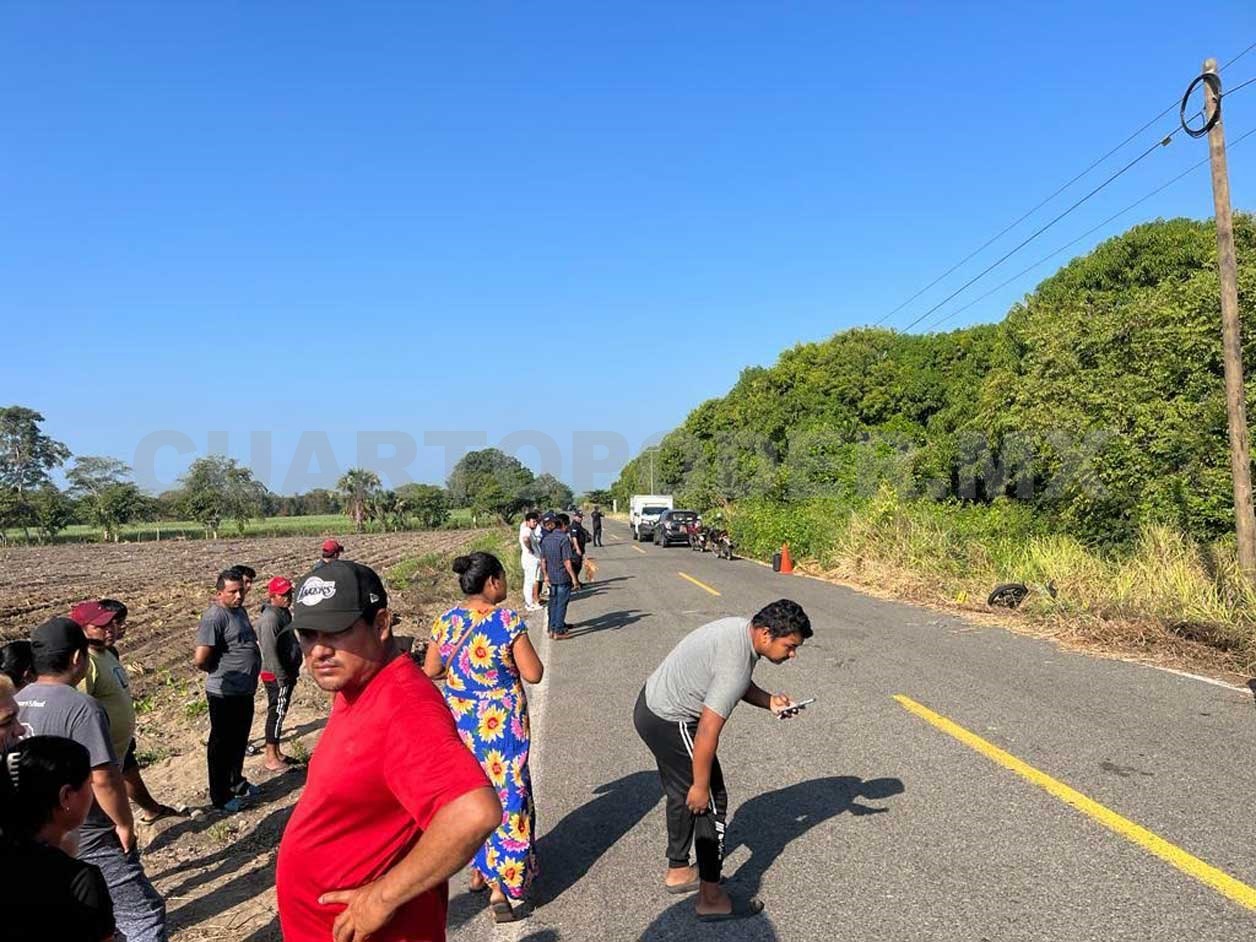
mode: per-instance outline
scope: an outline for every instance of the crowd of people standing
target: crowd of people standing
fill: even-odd
[[[9,925],[17,939],[48,938],[49,914],[58,914],[56,938],[161,942],[167,938],[165,903],[146,875],[139,851],[136,824],[192,815],[190,808],[161,803],[148,791],[137,756],[137,715],[128,673],[117,648],[127,632],[128,607],[117,599],[88,599],[33,629],[29,638],[12,641],[0,648],[0,748],[5,754],[0,776],[0,860],[22,869],[31,884]],[[260,676],[269,692],[265,736],[267,768],[284,768],[289,760],[278,751],[283,721],[300,666],[300,648],[286,630],[293,583],[283,577],[272,578],[255,634],[244,604],[257,572],[247,565],[234,565],[218,575],[214,596],[195,633],[193,663],[206,674],[206,696],[210,726],[205,762],[211,808],[222,813],[240,812],[257,789],[242,776],[253,715],[253,700]]]
[[[570,639],[573,626],[566,619],[572,593],[582,588],[581,574],[586,571],[586,549],[589,544],[600,545],[602,520],[600,509],[595,506],[593,511],[594,531],[593,536],[583,526],[583,511],[575,510],[571,513],[528,511],[520,525],[518,539],[524,576],[523,592],[526,614],[547,608],[547,633],[552,640]]]
[[[519,530],[525,613],[504,606],[509,590],[506,569],[495,555],[478,551],[452,561],[464,600],[435,618],[421,665],[396,643],[387,589],[374,569],[343,558],[344,546],[328,540],[315,567],[297,582],[275,575],[254,629],[245,602],[258,574],[242,564],[222,571],[195,633],[193,663],[204,673],[210,730],[205,756],[210,807],[223,815],[243,811],[258,791],[243,775],[258,685],[266,687],[265,766],[279,772],[293,761],[279,751],[282,726],[301,669],[333,699],[329,718],[309,766],[305,788],[283,833],[275,872],[280,924],[287,942],[382,938],[444,940],[449,878],[469,864],[471,892],[485,892],[493,921],[513,921],[538,872],[527,685],[541,682],[545,667],[529,636],[526,615],[547,607],[547,633],[558,641],[572,636],[565,616],[571,592],[580,588],[588,544],[601,545],[602,516],[595,507],[590,535],[580,514],[528,512]],[[190,812],[152,799],[135,760],[135,714],[127,676],[114,644],[125,634],[126,606],[107,598],[83,602],[0,651],[0,862],[20,869],[25,891],[18,906],[16,939],[33,938],[49,912],[63,912],[64,939],[165,940],[165,902],[146,877],[137,846],[132,800],[148,822]],[[717,752],[720,734],[734,706],[743,700],[785,719],[798,711],[790,698],[765,691],[751,680],[757,660],[788,661],[811,634],[810,621],[797,603],[781,599],[749,618],[723,618],[689,634],[645,681],[632,714],[636,730],[656,762],[666,798],[667,842],[662,887],[668,894],[694,893],[697,919],[708,921],[754,914],[763,904],[731,898],[720,885],[727,795]]]

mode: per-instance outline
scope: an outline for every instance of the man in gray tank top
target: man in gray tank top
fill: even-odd
[[[760,657],[779,665],[792,658],[813,632],[807,615],[795,601],[780,600],[765,607],[752,618],[723,618],[698,628],[679,643],[648,679],[638,698],[634,713],[635,728],[656,759],[665,794],[668,831],[668,870],[663,884],[669,893],[697,892],[696,911],[700,921],[722,920],[757,913],[763,908],[757,900],[735,902],[720,886],[727,801],[722,772],[716,754],[722,728],[736,705],[742,700],[786,718],[798,712],[789,696],[768,693],[753,682],[752,675]],[[696,869],[688,862],[691,846],[697,857]]]

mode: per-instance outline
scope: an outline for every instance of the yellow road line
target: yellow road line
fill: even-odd
[[[955,723],[903,695],[897,695],[893,698],[907,710],[1000,765],[1014,772],[1112,831],[1134,843],[1230,899],[1250,909],[1256,909],[1256,890],[1187,852],[990,743]]]
[[[682,578],[695,585],[714,596],[721,596],[720,592],[683,572],[678,571],[678,575]]]
[[[630,547],[634,550],[644,555],[645,551],[635,544]]]

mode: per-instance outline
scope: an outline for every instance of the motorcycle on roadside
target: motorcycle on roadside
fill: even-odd
[[[701,552],[706,552],[708,548],[708,540],[707,542],[708,530],[703,527],[700,518],[689,523],[686,528],[690,550]]]

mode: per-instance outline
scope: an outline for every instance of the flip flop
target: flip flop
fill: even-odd
[[[763,901],[757,898],[752,898],[748,900],[741,900],[734,898],[732,904],[732,909],[729,913],[707,914],[698,914],[697,917],[700,922],[717,922],[737,920],[751,917],[762,913],[765,907]]]
[[[698,890],[700,886],[700,880],[696,879],[688,883],[675,885],[671,885],[663,884],[667,893],[677,895],[692,893]]]
[[[509,902],[504,900],[490,903],[490,911],[493,917],[493,921],[498,924],[512,922],[517,918]]]
[[[166,805],[161,805],[156,813],[149,815],[140,815],[140,821],[148,826],[169,817],[187,818],[191,816],[190,810],[184,806],[174,807]]]

